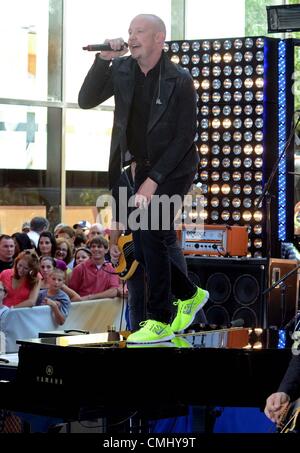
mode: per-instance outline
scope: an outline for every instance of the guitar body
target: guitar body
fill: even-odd
[[[127,280],[131,278],[138,266],[138,261],[135,260],[134,253],[134,247],[132,234],[121,236],[118,241],[118,246],[120,250],[121,254],[119,260],[118,265],[114,268],[116,272],[122,280]]]
[[[279,430],[280,433],[300,433],[300,398],[297,399],[297,400],[290,404],[285,413],[280,423]]]

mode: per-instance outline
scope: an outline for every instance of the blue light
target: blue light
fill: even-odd
[[[280,349],[284,349],[286,346],[286,331],[284,330],[279,330],[278,333],[278,341],[277,348]]]
[[[280,40],[278,44],[278,155],[279,157],[282,153],[286,143],[286,44],[284,41]],[[285,154],[279,162],[278,171],[278,238],[281,242],[286,240],[286,165]]]

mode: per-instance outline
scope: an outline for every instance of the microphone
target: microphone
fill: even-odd
[[[92,51],[113,51],[113,50],[110,45],[111,44],[92,44],[90,45],[89,45],[82,47],[83,50]],[[128,45],[125,41],[124,44],[118,51],[124,49],[124,47],[128,47]]]

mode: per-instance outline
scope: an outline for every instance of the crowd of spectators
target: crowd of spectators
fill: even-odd
[[[11,235],[5,234],[0,234],[0,289],[1,303],[10,309],[17,307],[30,307],[45,304],[50,306],[54,318],[57,324],[63,324],[69,312],[70,304],[77,301],[114,297],[120,295],[121,282],[112,265],[108,260],[108,242],[105,236],[106,232],[101,224],[97,223],[93,224],[83,220],[73,225],[58,224],[52,233],[49,229],[50,225],[47,219],[43,217],[34,217],[29,221],[20,226],[20,231]]]

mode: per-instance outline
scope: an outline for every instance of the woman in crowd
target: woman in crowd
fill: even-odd
[[[26,233],[22,233],[19,232],[12,234],[12,236],[11,236],[14,241],[15,245],[15,251],[14,258],[22,251],[34,248],[34,245]]]
[[[54,257],[56,249],[56,241],[54,236],[51,232],[47,231],[41,233],[39,239],[37,248],[37,252],[39,256],[49,256]]]
[[[19,253],[15,260],[13,268],[4,270],[0,275],[0,281],[2,281],[6,289],[7,293],[3,303],[9,307],[31,307],[35,305],[38,297],[40,287],[39,264],[39,260],[36,252],[32,249],[26,250]]]

